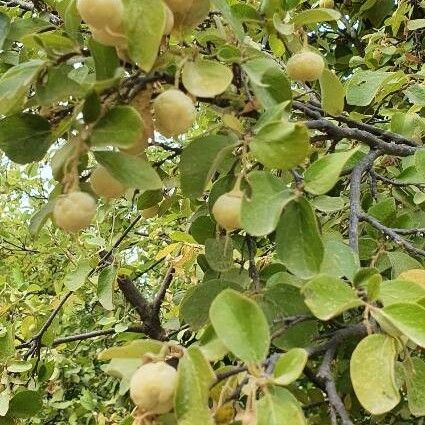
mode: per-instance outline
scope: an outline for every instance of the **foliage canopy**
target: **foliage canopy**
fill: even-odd
[[[417,0],[117,0],[5,0],[0,2],[0,223],[0,425],[33,424],[165,425],[234,424],[250,425],[421,424],[425,415],[425,242],[425,148],[424,84],[425,2]]]

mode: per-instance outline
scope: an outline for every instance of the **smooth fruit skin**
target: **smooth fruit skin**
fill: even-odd
[[[77,0],[77,10],[84,21],[89,25],[98,29],[102,29],[108,27],[113,31],[118,29],[121,25],[123,19],[124,11],[122,0]]]
[[[165,0],[165,2],[171,10],[173,13],[177,13],[182,14],[187,13],[191,8],[193,4],[193,0]]]
[[[109,46],[120,48],[122,49],[127,47],[127,39],[123,34],[119,32],[115,32],[111,30],[107,27],[100,29],[94,28],[96,27],[91,27],[92,36],[94,40],[104,45]]]
[[[94,170],[91,175],[90,182],[92,188],[95,193],[100,196],[110,199],[118,198],[123,195],[126,189],[119,181],[112,176],[106,168],[102,166],[97,166]]]
[[[241,228],[241,209],[243,197],[243,192],[237,189],[236,189],[224,194],[219,197],[213,206],[212,211],[214,217],[218,224],[223,228],[228,231],[232,231]]]
[[[141,409],[152,414],[163,414],[172,410],[173,406],[174,397],[177,381],[177,371],[165,362],[159,362],[155,363],[148,363],[140,367],[133,375],[130,382],[130,396],[133,402]]]
[[[334,5],[334,0],[320,0],[319,5],[322,8],[327,8],[331,9],[334,8],[335,4]]]
[[[323,58],[319,54],[312,52],[303,52],[294,55],[288,60],[287,65],[287,73],[290,78],[301,81],[314,81],[318,79],[322,75],[325,65]]]
[[[174,137],[187,132],[194,122],[195,121],[196,113],[195,107],[191,99],[181,91],[176,89],[170,89],[158,96],[154,102],[155,124],[158,131],[165,137]]]
[[[171,9],[164,3],[164,7],[166,12],[166,24],[165,26],[164,35],[168,35],[171,33],[174,26],[174,15]]]
[[[59,197],[54,206],[53,215],[54,220],[57,226],[67,232],[74,233],[79,231],[89,226],[96,212],[96,202],[92,196],[84,192],[76,191]]]

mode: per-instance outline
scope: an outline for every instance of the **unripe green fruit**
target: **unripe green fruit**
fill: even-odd
[[[241,209],[243,197],[243,192],[238,189],[233,189],[233,190],[220,196],[217,200],[213,206],[212,211],[214,217],[218,224],[223,228],[228,231],[232,231],[241,228]]]
[[[331,9],[334,8],[335,4],[334,5],[334,0],[320,0],[319,5],[322,8],[327,8]]]
[[[94,27],[90,27],[92,34],[93,39],[98,42],[102,44],[107,46],[111,46],[123,49],[127,47],[127,40],[125,36],[120,32],[116,32],[111,30],[107,27],[100,29]]]
[[[287,65],[287,72],[288,76],[295,80],[304,81],[314,81],[320,78],[323,72],[325,65],[322,57],[318,54],[310,51],[299,53],[294,55],[288,60]]]
[[[90,183],[93,190],[97,195],[110,199],[118,198],[123,195],[126,189],[117,179],[112,176],[106,168],[102,166],[98,166],[92,173],[90,179]]]
[[[120,27],[123,19],[124,11],[122,0],[77,0],[77,8],[80,15],[87,24],[98,29],[103,29],[107,27],[114,31]]]
[[[89,226],[96,212],[96,203],[92,196],[84,192],[76,191],[62,196],[56,201],[53,212],[53,217],[55,222],[58,227],[70,233],[75,233]]]
[[[195,114],[196,110],[192,101],[189,97],[179,90],[174,89],[170,89],[157,97],[154,102],[154,110],[156,119],[155,124],[158,131],[165,137],[174,137],[187,132],[195,120]]]
[[[155,363],[148,363],[140,367],[133,375],[130,382],[130,396],[133,402],[141,409],[152,414],[163,414],[172,410],[173,406],[174,397],[177,381],[177,371],[165,362],[159,362]]]

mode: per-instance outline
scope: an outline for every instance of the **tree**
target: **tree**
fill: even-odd
[[[423,2],[402,0],[335,1],[251,0],[5,0],[0,3],[0,144],[3,172],[0,177],[0,424],[258,424],[414,424],[425,415],[425,348],[424,192],[425,182],[423,54],[425,19]]]

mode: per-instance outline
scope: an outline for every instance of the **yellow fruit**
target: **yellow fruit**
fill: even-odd
[[[130,396],[133,402],[141,409],[152,414],[163,414],[172,410],[173,406],[174,397],[177,381],[177,371],[165,362],[158,362],[156,363],[148,363],[140,367],[134,374],[131,379],[130,386]]]
[[[120,27],[123,19],[124,11],[122,0],[77,0],[77,8],[80,15],[87,24],[98,29],[103,29],[107,27],[114,31]]]
[[[59,197],[55,204],[53,212],[53,217],[55,222],[58,227],[70,233],[77,232],[89,226],[96,212],[96,203],[92,196],[84,192],[76,191]]]
[[[108,199],[118,198],[123,195],[126,189],[122,183],[112,176],[106,168],[102,166],[97,166],[94,170],[91,175],[90,179],[90,183],[93,190],[98,196],[104,197]]]
[[[159,210],[159,206],[157,205],[154,206],[143,210],[142,209],[141,213],[144,218],[149,219],[154,217],[158,214]]]
[[[233,190],[220,196],[215,203],[212,210],[215,219],[220,226],[228,231],[232,231],[241,228],[241,209],[243,196],[243,192],[238,189],[233,189]]]
[[[158,131],[165,137],[174,137],[187,132],[195,120],[195,114],[196,110],[192,101],[189,97],[179,90],[175,89],[170,89],[157,97],[154,102],[155,123]]]
[[[120,32],[116,32],[111,30],[107,27],[100,29],[94,27],[90,27],[92,34],[93,39],[98,42],[105,45],[110,46],[116,47],[124,50],[127,46],[127,40],[125,36]]]
[[[193,5],[193,0],[165,0],[165,2],[174,14],[175,13],[184,14],[188,12],[191,8]]]
[[[327,8],[331,9],[334,8],[335,4],[334,5],[334,0],[320,0],[319,5],[322,8]]]
[[[318,54],[310,51],[299,53],[294,55],[288,60],[287,67],[287,72],[288,76],[295,80],[304,81],[313,81],[318,79],[322,75],[325,65],[322,57]]]
[[[166,23],[164,33],[166,35],[170,34],[174,26],[174,15],[171,9],[165,4],[164,5],[166,13]]]

